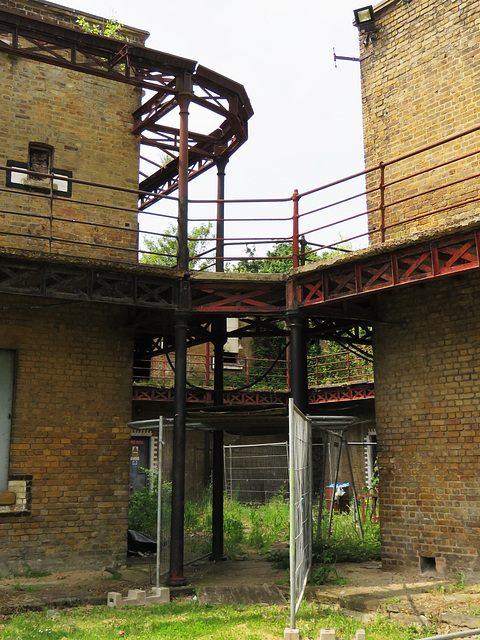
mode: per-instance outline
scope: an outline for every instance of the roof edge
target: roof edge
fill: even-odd
[[[377,13],[381,11],[389,6],[393,4],[398,4],[399,0],[382,0],[382,1],[375,5],[374,4],[373,10],[374,8],[374,13]]]

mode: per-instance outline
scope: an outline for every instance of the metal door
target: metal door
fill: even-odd
[[[15,364],[15,352],[11,350],[6,350],[0,349],[0,491],[6,491],[8,488],[8,476],[10,445],[10,437],[12,414]]]
[[[130,448],[130,491],[133,492],[137,491],[145,487],[147,483],[147,475],[144,469],[148,469],[150,465],[150,437],[135,437],[131,439]]]

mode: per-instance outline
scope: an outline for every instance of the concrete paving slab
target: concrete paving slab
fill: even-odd
[[[271,604],[284,605],[286,601],[285,597],[280,589],[276,586],[260,585],[242,586],[235,587],[231,586],[207,587],[200,587],[197,592],[198,601],[200,605],[213,604],[244,604],[248,605],[261,604]]]

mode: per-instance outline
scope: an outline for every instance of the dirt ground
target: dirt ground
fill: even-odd
[[[480,575],[471,574],[454,581],[437,576],[423,576],[417,571],[398,573],[382,570],[380,563],[370,562],[361,564],[341,564],[336,567],[345,584],[308,586],[305,597],[326,607],[332,607],[367,622],[380,611],[399,621],[420,626],[432,621],[438,622],[443,633],[471,628],[480,628]],[[127,566],[114,573],[108,570],[67,572],[39,578],[23,577],[0,578],[0,616],[8,616],[20,611],[58,608],[83,605],[106,604],[107,593],[113,591],[126,595],[129,589],[149,589],[155,582],[154,560],[141,558],[128,560]],[[201,587],[252,587],[262,585],[276,586],[288,596],[287,573],[278,569],[258,555],[250,554],[247,559],[213,563],[205,558],[184,568],[188,586],[171,589],[171,597],[192,599]]]

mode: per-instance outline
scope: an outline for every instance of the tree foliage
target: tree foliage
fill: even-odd
[[[248,246],[246,247],[247,258],[238,262],[236,270],[240,272],[261,273],[288,273],[293,267],[293,250],[291,242],[277,242],[273,249],[267,250],[267,258],[255,258],[255,250]],[[286,340],[284,336],[275,337],[252,337],[252,350],[255,358],[262,359],[273,359],[285,348]],[[310,342],[308,349],[308,356],[326,355],[343,351],[344,347],[334,342],[316,339]],[[327,249],[319,253],[313,251],[311,247],[307,245],[303,249],[308,262],[325,260],[343,253],[342,248]],[[278,323],[279,330],[283,330],[287,327],[284,322]],[[350,246],[343,246],[345,250],[350,250]],[[329,364],[325,364],[325,376]]]
[[[141,254],[139,261],[145,264],[154,264],[169,267],[175,267],[177,263],[177,225],[171,224],[161,236],[153,237],[144,236],[143,241],[147,250]],[[189,255],[193,257],[201,254],[207,249],[208,245],[207,239],[213,238],[210,234],[212,225],[213,224],[209,223],[196,227],[189,233],[188,244]],[[209,260],[201,260],[193,264],[194,268],[200,270],[206,269],[214,263],[213,259]]]
[[[236,271],[240,272],[263,273],[288,273],[293,267],[293,246],[291,242],[277,242],[273,249],[268,250],[265,258],[255,258],[255,249],[248,246],[246,248],[246,258],[239,261],[237,266]],[[342,254],[344,250],[348,250],[352,249],[348,245],[341,248],[326,249],[320,254],[313,250],[308,244],[302,249],[306,263],[311,262],[324,260]]]
[[[121,33],[123,25],[117,21],[109,18],[104,24],[94,24],[87,21],[85,17],[79,16],[76,21],[76,22],[84,32],[103,36],[119,40],[128,41],[128,37]]]

